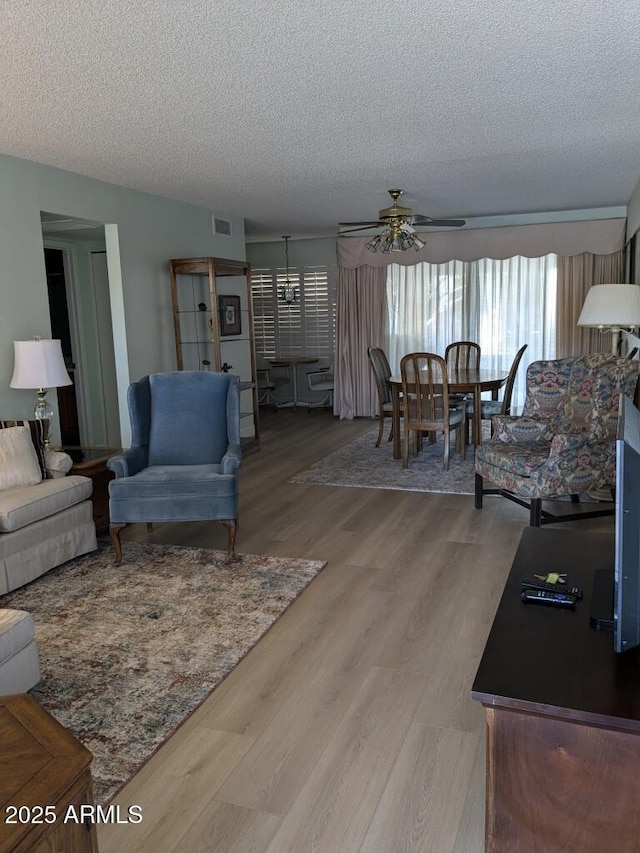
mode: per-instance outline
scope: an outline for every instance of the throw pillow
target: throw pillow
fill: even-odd
[[[0,430],[9,427],[23,426],[29,429],[32,441],[38,460],[43,480],[48,478],[48,474],[44,448],[43,444],[44,440],[45,428],[48,427],[48,421],[36,420],[0,420]]]
[[[4,490],[38,484],[42,479],[41,471],[28,427],[22,426],[0,429],[0,490]]]

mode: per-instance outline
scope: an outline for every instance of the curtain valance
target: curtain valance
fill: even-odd
[[[465,261],[475,261],[483,258],[502,259],[518,256],[533,258],[551,254],[567,257],[587,252],[598,255],[611,254],[624,248],[625,218],[526,225],[450,231],[430,232],[421,235],[426,242],[425,248],[418,252],[410,250],[399,253],[374,253],[365,248],[371,237],[337,237],[338,266],[351,270],[362,266],[383,267],[394,263],[410,266],[423,262],[432,263],[444,263],[452,260]]]

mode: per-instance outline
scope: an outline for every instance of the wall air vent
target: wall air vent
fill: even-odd
[[[230,221],[220,218],[213,216],[213,230],[214,234],[228,237],[232,237],[232,226]]]

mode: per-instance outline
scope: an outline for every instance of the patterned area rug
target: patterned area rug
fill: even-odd
[[[380,447],[375,447],[378,430],[377,424],[372,429],[313,465],[289,478],[288,483],[314,484],[338,486],[466,494],[474,494],[474,464],[473,446],[467,447],[466,461],[455,451],[455,439],[452,435],[449,471],[443,470],[444,442],[442,436],[432,446],[425,440],[419,457],[410,454],[408,468],[403,470],[401,460],[393,460],[393,443],[386,440],[388,433],[387,426]]]
[[[98,551],[53,570],[29,585],[0,599],[0,606],[27,610],[34,615],[43,678],[31,694],[94,754],[92,773],[96,802],[104,805],[251,649],[326,564],[321,562],[267,556],[241,555],[236,563],[225,564],[225,553],[206,549],[133,543],[123,543],[123,565],[114,567],[111,547],[102,541]]]

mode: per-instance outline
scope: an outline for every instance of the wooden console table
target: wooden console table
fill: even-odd
[[[115,475],[106,467],[106,463],[109,458],[119,453],[119,449],[80,447],[65,447],[62,449],[71,456],[74,462],[70,473],[86,476],[92,480],[93,486],[92,500],[93,504],[93,517],[98,535],[109,530],[108,484]]]
[[[594,570],[613,567],[615,537],[605,533],[528,527],[524,532],[473,684],[472,697],[482,702],[487,714],[486,844],[488,853],[591,853],[640,851],[640,648],[615,655],[612,634],[594,630],[589,623]],[[520,602],[520,580],[553,571],[568,573],[568,584],[583,587],[584,597],[573,611]]]
[[[80,814],[80,806],[93,804],[90,770],[91,753],[54,719],[27,693],[0,697],[0,853],[52,853],[59,851],[78,853],[98,853],[95,823],[87,825],[71,820],[63,821],[68,808],[73,805],[75,814]],[[15,807],[22,807],[13,823]],[[46,805],[50,810],[43,814]]]

